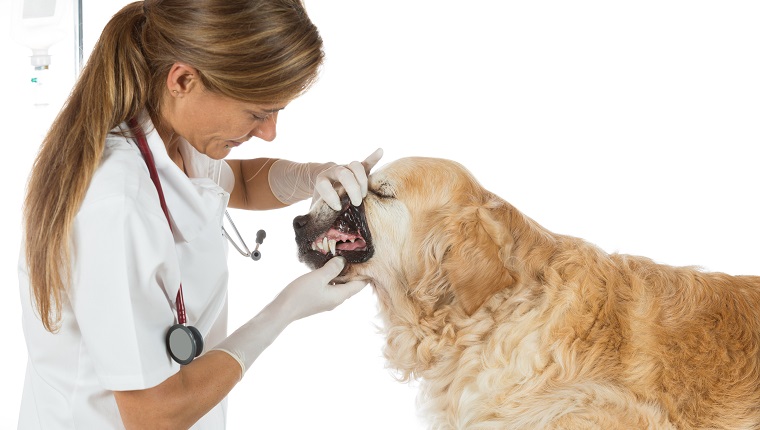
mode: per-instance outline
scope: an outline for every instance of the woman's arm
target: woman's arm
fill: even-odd
[[[256,210],[280,208],[308,198],[318,193],[334,210],[340,210],[340,200],[335,189],[335,184],[340,183],[345,189],[353,204],[358,206],[367,192],[367,178],[370,171],[383,155],[382,149],[378,149],[362,162],[355,161],[345,165],[338,165],[334,163],[298,163],[286,160],[264,158],[245,160],[226,160],[235,175],[234,187],[230,196],[229,207]]]
[[[157,386],[148,389],[129,391],[115,391],[114,395],[123,423],[127,429],[136,429],[151,428],[162,429],[189,428],[223,399],[241,378],[241,368],[237,361],[225,352],[212,350],[182,367],[179,372],[170,377]]]
[[[247,354],[248,367],[271,344],[296,316],[282,307],[286,304],[281,300],[275,300],[263,309],[253,318],[213,349],[197,358],[187,365],[181,367],[180,371],[156,386],[148,389],[129,391],[118,391],[113,393],[126,429],[158,428],[162,429],[189,428],[223,399],[241,379],[247,367],[243,367],[239,356],[246,354],[235,351],[242,348]],[[322,278],[317,278],[316,283],[322,282]],[[313,285],[313,280],[308,284]]]
[[[207,353],[197,358],[160,384],[151,388],[140,390],[113,392],[126,429],[158,428],[163,429],[188,428],[209,411],[227,395],[259,356],[279,335],[293,321],[334,308],[363,288],[367,282],[355,281],[344,284],[333,284],[332,280],[341,272],[345,265],[345,260],[339,256],[328,261],[323,267],[300,276],[283,289],[277,297],[254,317],[231,334]]]
[[[225,160],[231,168],[234,174],[234,187],[230,195],[229,207],[241,209],[258,210],[264,210],[280,208],[287,206],[276,198],[269,184],[268,178],[270,169],[272,165],[277,159],[267,158],[257,158],[259,159],[239,160]]]

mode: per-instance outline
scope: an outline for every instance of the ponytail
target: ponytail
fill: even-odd
[[[46,330],[54,332],[59,328],[63,294],[70,281],[70,240],[73,221],[80,207],[94,173],[100,162],[106,138],[111,129],[140,112],[146,104],[148,68],[141,50],[141,33],[145,19],[141,2],[135,2],[125,7],[112,18],[105,28],[65,105],[57,116],[43,141],[29,177],[23,211],[26,257],[31,287],[37,310]]]

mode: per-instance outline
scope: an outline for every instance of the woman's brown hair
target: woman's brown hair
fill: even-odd
[[[234,99],[261,104],[272,104],[292,100],[304,92],[314,82],[323,59],[322,41],[316,28],[308,17],[300,0],[149,0],[131,3],[115,14],[104,29],[66,103],[56,118],[43,141],[29,177],[24,205],[25,249],[32,293],[44,327],[51,332],[58,330],[64,294],[71,279],[71,231],[73,223],[101,157],[107,135],[116,126],[146,110],[154,121],[160,119],[160,104],[166,90],[166,75],[174,63],[181,62],[194,67],[208,90]]]

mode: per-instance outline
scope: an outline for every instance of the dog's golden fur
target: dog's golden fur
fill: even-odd
[[[369,279],[377,293],[387,341],[384,352],[391,367],[397,369],[403,378],[420,379],[420,409],[435,429],[760,429],[760,277],[706,273],[695,268],[666,266],[643,257],[607,253],[582,239],[551,233],[479,184],[465,168],[453,161],[425,158],[406,158],[390,163],[370,177],[370,193],[364,202],[367,221],[374,239],[375,255],[366,263],[351,265],[345,277]]]

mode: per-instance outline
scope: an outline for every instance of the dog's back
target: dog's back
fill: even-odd
[[[707,273],[691,268],[681,268],[659,265],[645,258],[612,254],[612,259],[620,270],[619,283],[609,286],[614,290],[622,340],[620,354],[623,383],[643,399],[660,401],[667,409],[673,422],[680,428],[760,428],[760,276],[731,276],[720,273]]]
[[[610,391],[606,401],[602,389],[596,399],[605,406],[590,410],[590,415],[599,417],[612,408],[617,398],[628,406],[611,415],[650,416],[644,428],[664,428],[667,424],[656,424],[659,419],[683,429],[704,428],[737,429],[760,428],[760,277],[708,273],[692,267],[674,267],[655,263],[648,258],[617,254],[610,255],[579,239],[555,235],[542,268],[531,270],[538,275],[531,280],[545,298],[543,339],[540,347],[549,358],[546,371],[555,365],[564,370],[551,382],[559,387],[598,384]],[[567,424],[576,429],[572,416],[582,414],[568,414]],[[650,406],[655,406],[650,412],[639,410]],[[578,398],[588,401],[589,397],[581,393]]]

